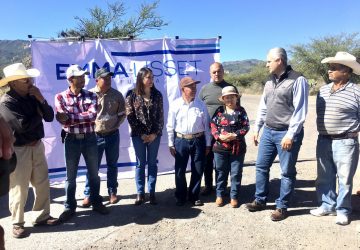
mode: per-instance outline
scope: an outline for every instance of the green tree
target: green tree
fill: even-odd
[[[291,46],[290,53],[292,56],[291,64],[293,65],[295,69],[303,73],[307,78],[316,80],[321,79],[326,83],[330,82],[327,74],[328,70],[327,65],[320,62],[326,57],[331,57],[335,56],[336,52],[341,51],[345,51],[350,53],[357,57],[360,57],[360,40],[358,34],[360,33],[353,33],[351,34],[343,34],[331,36],[327,36],[316,39],[312,39],[308,44],[300,44]],[[357,77],[353,79],[356,81],[360,78]]]
[[[141,4],[140,8],[136,16],[125,20],[124,19],[126,12],[125,4],[121,1],[117,1],[113,3],[107,3],[107,8],[104,9],[97,6],[89,9],[90,18],[76,16],[75,18],[78,22],[77,28],[67,29],[59,32],[58,36],[63,38],[70,37],[78,37],[83,36],[86,38],[111,38],[138,37],[147,30],[152,29],[156,29],[160,30],[163,26],[169,25],[162,18],[155,13],[159,5],[159,0],[148,4]]]

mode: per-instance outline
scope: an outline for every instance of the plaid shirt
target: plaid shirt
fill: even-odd
[[[94,132],[94,128],[97,111],[97,98],[96,94],[83,89],[80,92],[77,96],[72,93],[69,89],[57,94],[55,97],[55,103],[56,111],[60,113],[65,113],[68,115],[69,119],[62,125],[64,130],[69,133],[89,133]]]

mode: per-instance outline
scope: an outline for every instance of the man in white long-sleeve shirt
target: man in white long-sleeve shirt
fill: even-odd
[[[286,51],[282,48],[273,48],[268,52],[266,66],[269,70],[270,78],[265,85],[263,95],[262,95],[254,127],[254,144],[258,145],[258,135],[261,128],[264,127],[262,136],[260,141],[256,166],[256,185],[255,200],[251,203],[246,204],[247,209],[251,212],[259,211],[265,208],[269,191],[269,177],[270,167],[278,154],[281,170],[280,196],[276,201],[276,208],[271,214],[271,221],[279,221],[285,219],[287,215],[287,210],[294,189],[296,177],[296,168],[295,166],[304,135],[303,126],[307,112],[308,106],[308,97],[309,87],[306,79],[300,74],[292,69],[290,65],[287,65],[287,56]]]
[[[205,161],[205,157],[210,150],[211,139],[209,125],[209,116],[206,106],[203,102],[196,98],[196,85],[200,82],[194,80],[190,77],[185,77],[180,80],[180,85],[182,96],[170,104],[168,115],[167,132],[168,132],[169,146],[170,153],[175,157],[175,179],[176,187],[175,196],[177,200],[176,205],[181,206],[185,204],[187,196],[189,201],[196,206],[204,205],[199,198],[201,182]],[[189,157],[191,157],[191,178],[188,193],[185,174]]]

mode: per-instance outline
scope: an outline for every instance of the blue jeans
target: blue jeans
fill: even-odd
[[[118,182],[117,181],[118,171],[117,164],[119,156],[119,142],[120,144],[119,132],[117,129],[114,133],[104,136],[97,135],[98,157],[98,170],[100,167],[102,158],[105,150],[106,163],[107,165],[107,181],[108,195],[112,194],[116,195],[117,193]],[[90,193],[89,184],[89,174],[86,175],[86,180],[84,193],[85,197],[89,197]]]
[[[191,157],[191,176],[189,188],[188,193],[188,199],[191,201],[195,201],[199,199],[199,195],[201,184],[201,180],[204,169],[206,144],[204,135],[203,136],[189,140],[175,137],[175,142],[174,144],[176,153],[175,156],[175,181],[176,187],[175,196],[178,200],[182,201],[186,201],[187,192],[186,171],[187,166],[189,157]]]
[[[148,189],[149,193],[154,193],[156,184],[158,167],[157,166],[157,156],[160,143],[161,136],[157,136],[151,143],[144,143],[140,136],[133,136],[132,140],[136,155],[137,159],[137,165],[135,171],[135,178],[137,189],[138,194],[145,194],[145,169],[146,163],[148,166]]]
[[[294,137],[292,146],[290,150],[286,151],[281,148],[281,141],[286,134],[287,130],[283,131],[277,131],[264,126],[262,137],[261,135],[256,164],[256,188],[255,197],[256,201],[262,204],[266,204],[269,191],[269,176],[270,168],[277,155],[279,156],[281,171],[281,178],[280,195],[278,199],[276,199],[276,207],[279,208],[285,209],[289,207],[289,203],[294,189],[296,177],[296,169],[295,167],[304,134],[303,129]]]
[[[67,134],[64,144],[65,148],[65,152],[66,172],[67,176],[65,184],[66,199],[64,204],[66,209],[75,210],[77,205],[75,197],[76,189],[76,180],[79,162],[81,154],[83,155],[87,168],[89,176],[90,198],[94,205],[98,204],[102,202],[102,198],[99,194],[100,184],[100,180],[98,174],[98,157],[97,150],[96,137],[95,133],[87,133],[83,139],[76,139],[73,134]]]
[[[229,152],[215,152],[214,154],[216,170],[217,174],[216,187],[216,197],[224,197],[226,192],[227,182],[229,173],[230,171],[231,184],[230,199],[238,199],[241,184],[243,165],[245,154],[234,155]]]
[[[317,143],[316,156],[317,154],[317,173],[316,188],[318,200],[322,207],[328,211],[332,211],[336,209],[338,214],[339,213],[347,215],[351,213],[352,209],[351,204],[351,197],[353,184],[353,180],[357,167],[359,156],[359,146],[358,139],[356,138],[333,140],[329,138],[319,135]],[[336,175],[338,178],[338,184],[339,188],[338,195],[336,193]]]

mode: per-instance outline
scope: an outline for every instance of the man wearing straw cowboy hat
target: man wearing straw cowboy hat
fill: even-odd
[[[349,224],[349,216],[352,210],[351,203],[351,199],[353,179],[357,167],[359,156],[359,152],[358,133],[360,129],[360,88],[350,80],[352,74],[360,75],[360,64],[354,56],[346,52],[337,52],[335,57],[327,57],[320,62],[328,64],[328,72],[329,78],[332,82],[322,87],[317,96],[316,108],[317,114],[317,129],[319,133],[317,143],[316,155],[317,157],[317,173],[316,188],[318,200],[320,207],[310,210],[310,213],[315,216],[336,215],[335,223],[341,225],[345,225]],[[338,180],[338,195],[336,192],[336,176]]]
[[[35,195],[33,209],[33,225],[54,225],[58,224],[58,220],[50,216],[50,195],[48,175],[48,168],[45,156],[45,151],[44,146],[41,140],[44,136],[44,129],[42,121],[51,122],[55,116],[52,108],[47,102],[38,88],[33,85],[33,78],[39,76],[40,72],[36,69],[26,69],[22,63],[16,63],[3,68],[5,78],[0,81],[0,86],[8,84],[11,89],[2,96],[0,104],[5,116],[14,115],[19,123],[19,128],[15,128],[14,136],[15,136],[14,148],[17,158],[17,165],[15,170],[10,176],[10,181],[9,204],[13,228],[12,232],[14,238],[21,238],[27,236],[24,226],[24,209],[27,198],[29,183],[32,185]]]

